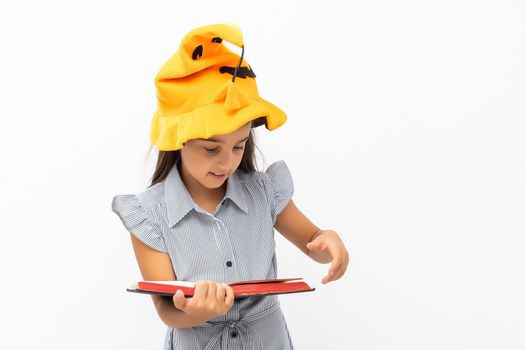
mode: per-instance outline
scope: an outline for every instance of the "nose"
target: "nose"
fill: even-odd
[[[230,152],[223,152],[219,159],[219,162],[217,166],[219,171],[221,171],[221,173],[227,173],[232,168],[233,164],[233,154]]]

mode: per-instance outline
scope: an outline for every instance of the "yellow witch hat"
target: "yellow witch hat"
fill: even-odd
[[[153,144],[157,145],[158,150],[164,151],[181,149],[186,141],[197,138],[206,138],[232,132],[253,119],[252,128],[264,124],[268,130],[274,130],[286,122],[286,114],[273,104],[259,97],[253,70],[243,58],[244,52],[244,42],[239,27],[233,24],[215,24],[197,28],[186,34],[179,46],[179,50],[164,64],[154,80],[157,90],[158,108],[153,117],[150,137]],[[228,49],[223,43],[223,39],[243,49],[240,57]]]

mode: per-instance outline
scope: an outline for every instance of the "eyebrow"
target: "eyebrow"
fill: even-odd
[[[224,141],[218,139],[212,138],[205,139],[201,138],[198,139],[200,140],[213,142],[220,143],[224,143]],[[249,136],[243,139],[238,141],[237,143],[239,143],[245,141],[249,139]]]

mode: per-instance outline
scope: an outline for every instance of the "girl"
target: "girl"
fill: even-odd
[[[242,66],[244,46],[240,29],[234,25],[217,24],[195,29],[184,37],[178,50],[161,69],[156,78],[158,108],[152,121],[151,140],[159,149],[158,161],[149,188],[137,194],[124,194],[113,196],[112,207],[130,233],[135,255],[144,280],[174,280],[197,281],[193,298],[186,298],[179,292],[171,298],[151,295],[160,319],[167,325],[164,349],[294,349],[277,295],[261,296],[234,300],[232,288],[226,285],[234,281],[277,278],[274,233],[274,228],[312,259],[321,263],[331,263],[328,274],[321,282],[326,283],[339,279],[345,273],[349,260],[347,251],[336,231],[319,229],[302,214],[291,199],[294,189],[291,175],[284,161],[273,162],[264,173],[255,169],[253,128],[263,125],[270,131],[285,123],[286,115],[279,108],[258,96],[254,73],[250,65]],[[221,43],[223,39],[243,48],[240,58]]]

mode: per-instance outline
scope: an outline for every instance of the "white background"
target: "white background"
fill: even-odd
[[[200,25],[234,22],[242,29],[246,45],[245,58],[256,72],[260,95],[288,112],[288,122],[273,132],[258,128],[258,143],[267,164],[284,158],[295,178],[295,203],[319,227],[336,230],[347,244],[351,262],[345,277],[325,286],[320,283],[329,266],[315,263],[277,234],[279,276],[303,276],[317,288],[316,292],[279,297],[297,349],[525,349],[524,257],[525,161],[525,4],[521,1],[387,1],[351,2],[317,1],[242,2],[210,1],[29,1],[3,2],[0,6],[0,74],[1,224],[0,349],[161,349],[165,330],[149,297],[125,292],[126,286],[140,276],[127,231],[110,207],[113,194],[138,192],[146,187],[154,167],[154,152],[148,157],[150,121],[156,106],[153,78],[164,62],[175,52],[184,34]]]

